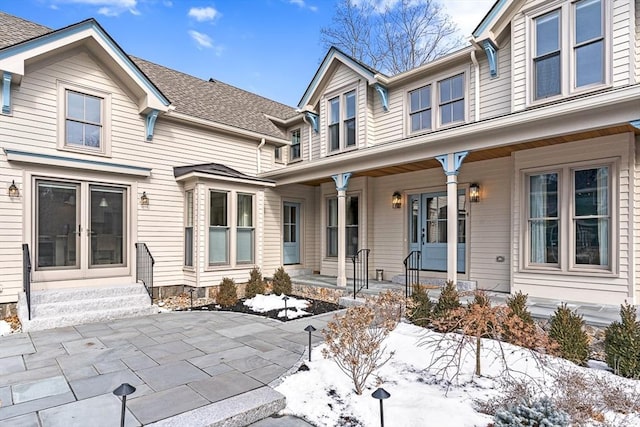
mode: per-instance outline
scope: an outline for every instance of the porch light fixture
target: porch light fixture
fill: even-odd
[[[105,197],[102,197],[102,198],[99,204],[100,207],[105,208],[109,206],[107,201]]]
[[[393,209],[397,209],[401,208],[402,200],[402,195],[397,191],[393,193],[392,198],[392,207]]]
[[[149,204],[149,199],[147,195],[146,196],[146,191],[143,191],[143,193],[140,198],[140,205],[144,206],[148,206]]]
[[[18,188],[15,184],[15,180],[12,180],[12,184],[10,185],[8,189],[8,193],[9,197],[14,198],[21,196]]]
[[[472,183],[469,187],[469,198],[471,203],[478,203],[480,200],[480,188],[478,184],[476,183]]]

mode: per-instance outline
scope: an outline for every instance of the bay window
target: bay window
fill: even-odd
[[[253,200],[253,196],[249,194],[237,194],[237,204],[236,249],[236,263],[252,263],[254,258],[254,235]]]
[[[184,248],[184,266],[193,267],[193,238],[194,216],[193,190],[189,190],[185,192],[185,225]]]

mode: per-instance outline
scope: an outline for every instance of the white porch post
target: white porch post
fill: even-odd
[[[458,193],[457,176],[461,165],[468,152],[451,153],[435,157],[442,165],[447,178],[447,279],[452,281],[454,284],[457,283],[457,255],[458,235],[457,231],[458,215],[458,210],[457,201]]]
[[[346,190],[351,173],[340,173],[342,174],[333,175],[332,177],[336,184],[336,189],[338,193],[337,199],[338,219],[338,238],[337,259],[338,263],[337,280],[337,286],[341,286],[346,287],[347,282],[346,275],[346,200]]]

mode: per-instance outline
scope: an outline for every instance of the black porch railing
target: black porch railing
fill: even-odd
[[[153,269],[155,261],[150,251],[145,243],[135,243],[136,253],[136,282],[141,281],[145,287],[151,299],[151,303],[153,304]]]
[[[420,251],[411,251],[408,255],[403,261],[405,269],[405,298],[411,296],[414,284],[419,284],[420,261],[421,253]]]
[[[355,299],[357,294],[365,287],[368,289],[369,273],[368,275],[369,267],[369,259],[370,249],[361,249],[352,257],[353,267],[353,298]]]
[[[28,319],[31,320],[31,273],[32,267],[31,263],[29,245],[27,244],[22,244],[23,262],[23,289],[25,293],[27,306],[28,315]]]

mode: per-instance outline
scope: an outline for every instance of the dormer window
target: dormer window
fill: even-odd
[[[532,100],[536,101],[563,95],[567,95],[593,87],[599,87],[607,82],[607,68],[605,34],[607,35],[604,4],[603,0],[581,0],[572,2],[566,2],[556,9],[544,12],[532,18],[533,41],[531,62],[532,66],[531,75],[533,81]]]
[[[356,146],[356,91],[352,90],[340,96],[329,99],[328,104],[328,131],[329,151],[333,152],[348,149]]]

